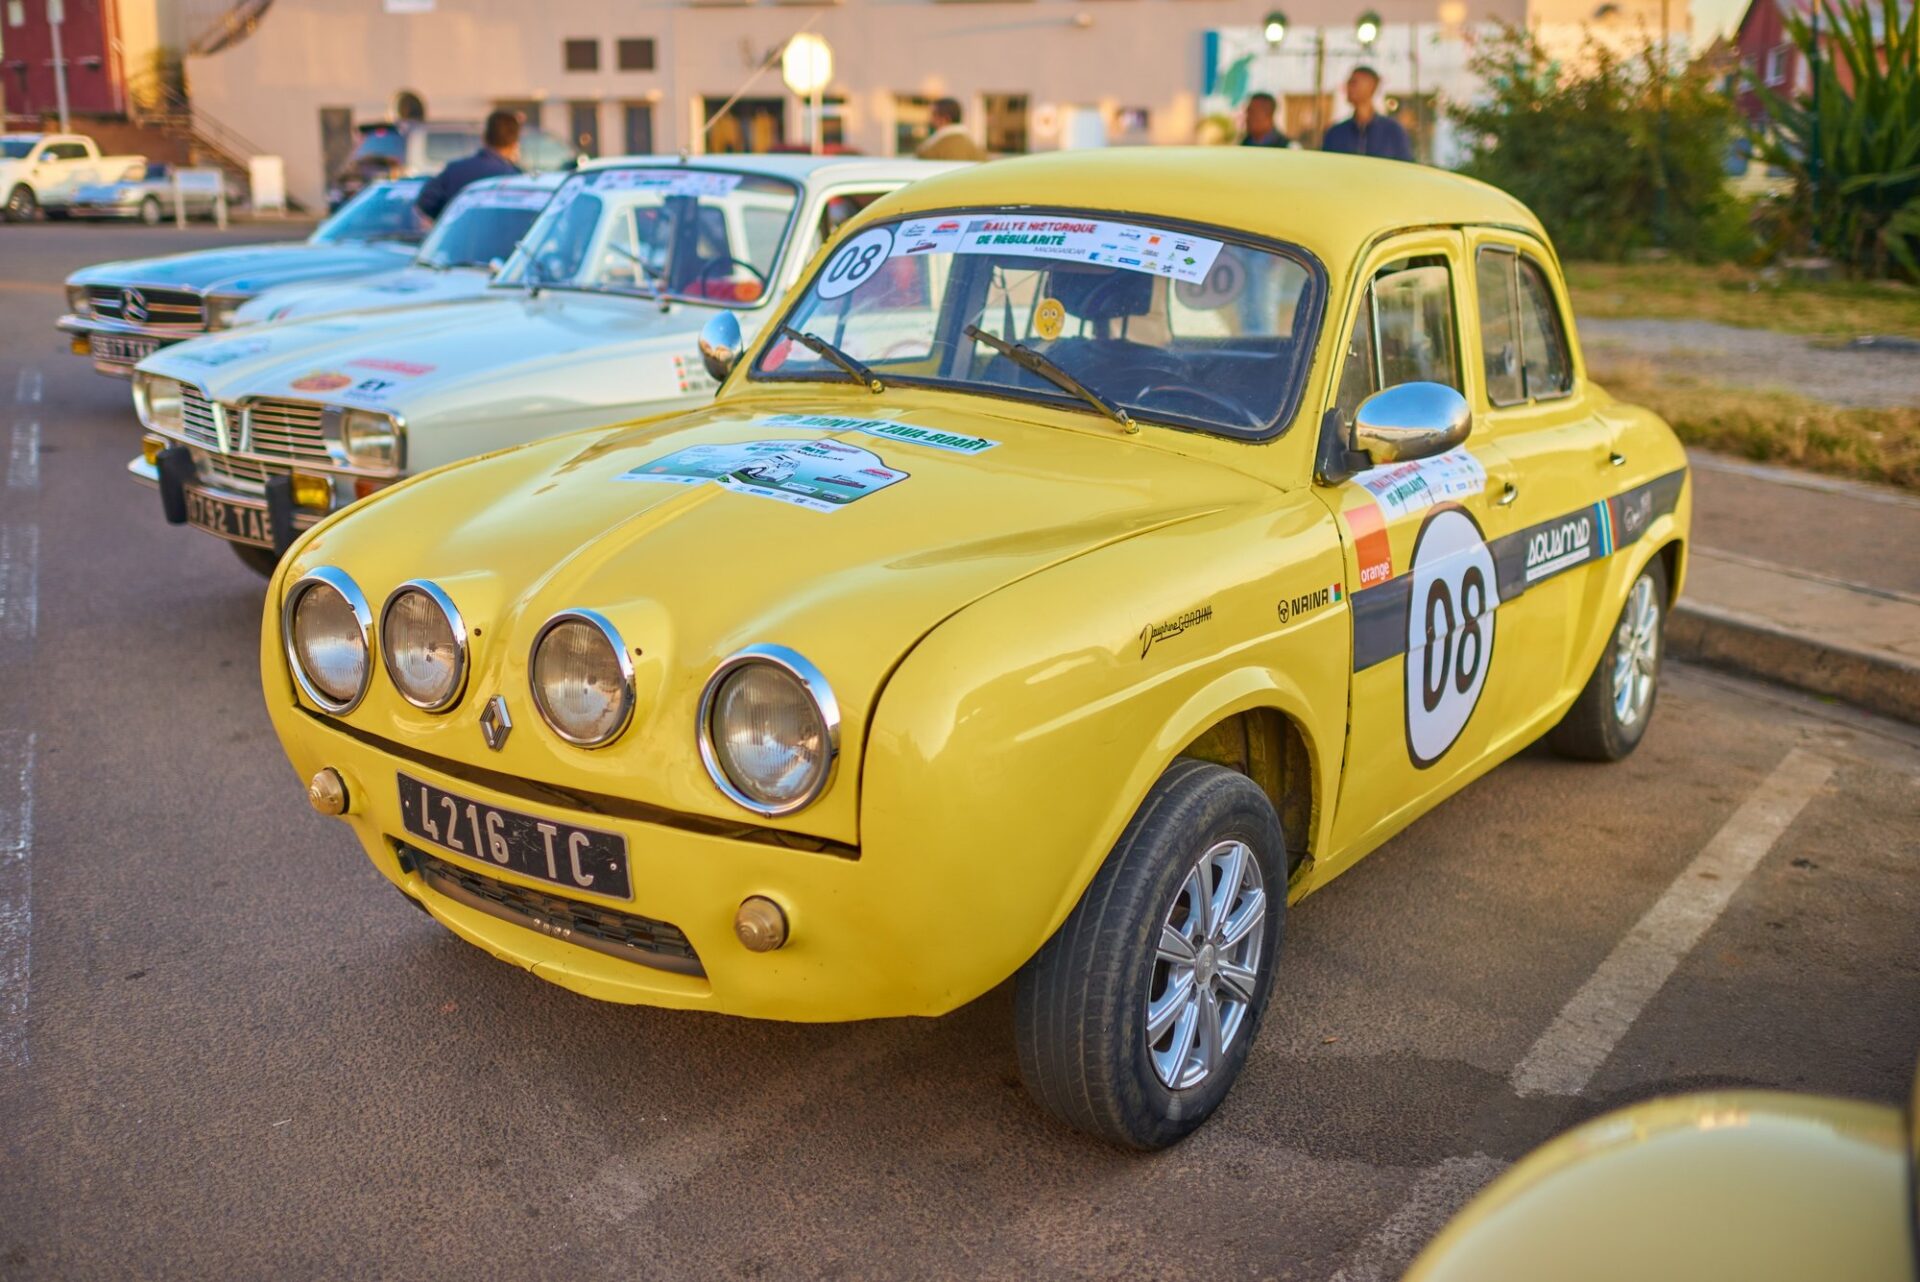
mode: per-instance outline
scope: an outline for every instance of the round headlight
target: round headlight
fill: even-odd
[[[384,605],[378,634],[386,670],[400,693],[410,704],[428,711],[441,711],[453,705],[460,696],[466,668],[465,626],[450,598],[435,584],[415,580],[396,589]]]
[[[372,620],[365,598],[349,576],[333,567],[320,567],[303,576],[288,592],[282,618],[286,647],[294,675],[310,698],[329,712],[344,713],[357,706],[366,691],[369,674],[369,642]]]
[[[818,797],[830,780],[838,747],[839,720],[837,706],[822,674],[798,653],[779,646],[754,646],[726,661],[710,680],[702,697],[699,746],[714,783],[734,802],[761,815],[779,815],[801,809]]]
[[[586,609],[560,613],[545,624],[535,641],[529,662],[533,701],[544,720],[560,737],[578,746],[597,747],[612,740],[627,726],[634,704],[633,667],[618,633],[604,617]]]

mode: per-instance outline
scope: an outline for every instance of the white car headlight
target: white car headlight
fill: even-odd
[[[209,330],[223,330],[234,327],[236,314],[246,298],[213,296],[206,299],[205,306]]]
[[[582,747],[599,747],[617,737],[631,719],[634,701],[633,666],[619,633],[606,618],[591,610],[570,610],[555,616],[543,626],[532,648],[529,667],[533,699],[546,724],[566,741]]]
[[[349,410],[341,417],[340,440],[349,462],[357,466],[399,470],[403,460],[404,431],[391,416],[371,411]]]
[[[91,310],[91,296],[86,286],[67,286],[66,291],[69,312],[75,315],[82,316],[90,315]]]
[[[183,405],[184,385],[176,380],[136,370],[133,380],[133,396],[137,415],[143,427],[179,434],[183,429]]]
[[[386,671],[405,700],[426,711],[442,711],[454,705],[461,693],[466,671],[465,627],[456,607],[444,591],[430,582],[418,580],[403,584],[390,595],[382,611],[379,638]]]
[[[763,645],[748,648],[724,662],[705,686],[699,712],[699,749],[712,780],[732,801],[756,813],[771,816],[799,811],[817,798],[831,780],[838,749],[839,715],[836,702],[823,675],[806,659],[786,647]]]
[[[364,696],[370,675],[369,652],[372,618],[364,596],[348,574],[332,567],[320,567],[307,573],[288,590],[282,616],[284,641],[291,668],[302,689],[323,709],[337,714],[351,711]]]

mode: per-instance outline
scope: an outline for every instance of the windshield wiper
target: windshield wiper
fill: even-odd
[[[1045,378],[1088,403],[1119,424],[1130,434],[1139,431],[1138,426],[1123,408],[1089,387],[1048,357],[1025,345],[1008,342],[969,323],[964,331],[967,336],[988,346],[1022,367]]]
[[[670,305],[663,292],[664,275],[660,273],[640,255],[622,246],[609,242],[608,248],[631,261],[638,269],[649,290],[651,296],[662,312],[670,311]]]
[[[839,367],[855,381],[865,386],[872,392],[877,394],[885,391],[885,385],[868,367],[825,339],[803,332],[788,324],[782,324],[781,332]]]

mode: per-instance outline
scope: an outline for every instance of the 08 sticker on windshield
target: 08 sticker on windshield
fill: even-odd
[[[814,292],[820,299],[829,300],[848,294],[872,278],[892,253],[895,242],[894,234],[890,228],[882,226],[864,231],[847,242],[833,254],[819,276]]]
[[[650,482],[694,486],[712,483],[741,494],[770,499],[819,512],[832,512],[908,478],[908,473],[889,467],[873,452],[830,439],[808,440],[789,439],[692,446],[636,467],[613,479],[625,482]]]

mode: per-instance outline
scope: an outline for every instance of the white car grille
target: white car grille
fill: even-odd
[[[322,407],[306,403],[277,400],[255,400],[248,405],[248,452],[265,457],[315,461],[325,463],[331,461],[322,433]]]

